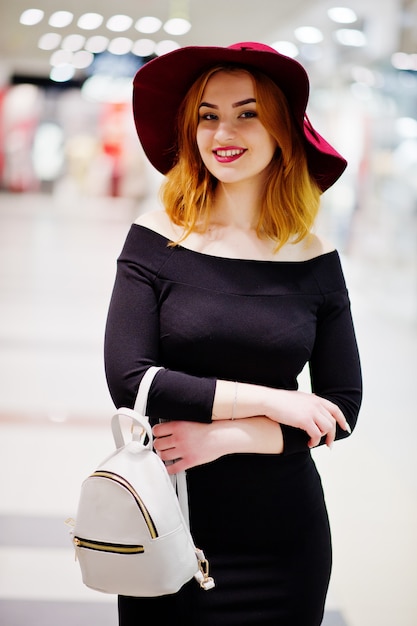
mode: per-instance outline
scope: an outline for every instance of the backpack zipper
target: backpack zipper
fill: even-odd
[[[144,503],[135,489],[127,480],[115,473],[103,470],[98,470],[91,475],[91,477],[96,477],[108,479],[114,481],[127,490],[128,490],[136,502],[141,512],[147,526],[150,534],[153,539],[158,538],[158,533],[151,516]]]
[[[93,541],[85,539],[78,537],[74,537],[73,542],[76,547],[88,549],[96,551],[107,552],[119,554],[139,554],[144,552],[144,547],[141,545],[129,545],[115,544],[103,542]]]

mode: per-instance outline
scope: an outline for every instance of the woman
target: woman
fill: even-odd
[[[153,364],[162,366],[151,387],[148,408],[155,437],[155,448],[172,473],[187,469],[191,528],[196,544],[204,548],[217,587],[205,593],[192,580],[175,595],[156,598],[119,598],[120,625],[135,625],[145,613],[182,626],[318,626],[322,620],[331,567],[331,539],[321,483],[309,449],[346,437],[355,427],[361,400],[361,373],[347,292],[337,251],[312,232],[321,193],[337,180],[347,163],[314,129],[305,116],[309,84],[301,64],[260,43],[243,43],[227,47],[186,47],[149,62],[136,74],[134,85],[134,113],[138,134],[149,159],[166,177],[162,194],[165,210],[143,215],[132,225],[118,263],[118,270],[107,322],[105,349],[108,384],[116,406],[133,406],[141,376]],[[312,394],[297,391],[297,378],[307,362],[310,366]]]

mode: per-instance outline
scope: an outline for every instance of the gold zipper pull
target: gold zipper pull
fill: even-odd
[[[73,543],[75,547],[79,547],[81,542],[80,541],[77,537],[73,537]],[[74,559],[76,563],[78,559],[77,550],[74,550]]]

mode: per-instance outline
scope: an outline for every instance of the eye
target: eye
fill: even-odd
[[[199,120],[202,121],[208,121],[217,120],[218,118],[218,116],[214,113],[209,112],[205,113],[200,113],[199,116]]]
[[[239,117],[246,119],[247,118],[249,119],[258,117],[257,116],[257,112],[252,110],[248,111],[245,111],[241,113]]]

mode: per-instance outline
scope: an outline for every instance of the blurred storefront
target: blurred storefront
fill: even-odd
[[[1,101],[1,152],[0,161],[2,190],[16,193],[31,192],[42,192],[55,194],[70,193],[76,195],[126,197],[140,199],[146,192],[146,164],[136,138],[130,107],[126,102],[110,102],[88,101],[79,87],[67,88],[42,87],[35,84],[19,84],[10,86],[3,90]]]

